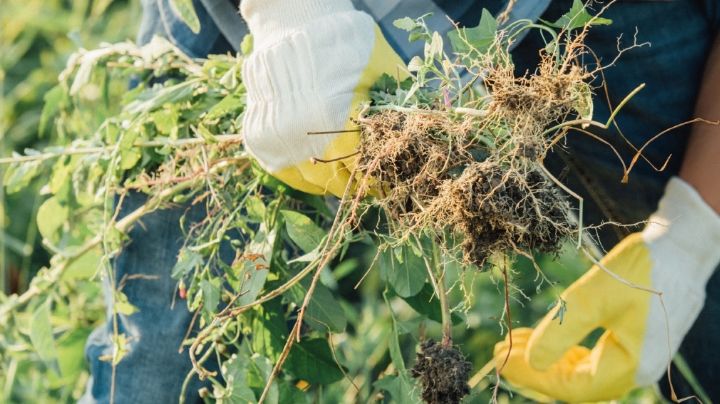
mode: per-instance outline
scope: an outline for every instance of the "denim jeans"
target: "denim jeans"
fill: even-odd
[[[170,275],[183,241],[180,219],[186,213],[187,224],[203,220],[204,208],[197,206],[189,210],[185,207],[160,210],[146,216],[130,231],[128,243],[113,264],[116,284],[126,279],[123,291],[131,303],[140,310],[129,316],[119,315],[118,331],[128,336],[129,352],[117,366],[114,379],[114,393],[112,368],[109,362],[102,360],[103,356],[112,354],[114,329],[112,322],[112,311],[108,306],[107,322],[91,334],[86,345],[85,354],[90,366],[91,376],[80,404],[109,403],[113,393],[116,404],[160,404],[177,402],[181,391],[182,383],[192,367],[186,348],[179,354],[180,345],[192,321],[192,314],[188,310],[185,301],[178,298],[176,291],[177,282]],[[200,33],[194,34],[172,11],[168,0],[143,0],[143,16],[137,42],[145,45],[154,35],[165,36],[189,56],[198,57],[231,51],[230,46],[199,2],[194,3],[201,25]],[[138,192],[126,196],[120,210],[120,218],[144,203],[147,198]],[[202,402],[197,391],[208,384],[194,377],[187,388],[186,403]],[[209,362],[210,368],[218,366]]]
[[[617,104],[640,82],[647,86],[630,100],[617,119],[628,141],[639,147],[651,136],[670,126],[691,119],[705,61],[716,33],[718,18],[717,2],[708,0],[644,1],[618,0],[604,15],[614,21],[610,26],[592,28],[586,42],[606,64],[617,56],[616,39],[622,32],[624,45],[631,45],[636,26],[638,43],[648,41],[653,45],[637,48],[623,54],[614,67],[604,70],[612,106]],[[133,274],[151,275],[157,279],[136,279],[128,282],[123,290],[140,311],[130,316],[121,316],[120,329],[132,336],[130,354],[118,365],[115,385],[115,402],[120,403],[167,403],[177,401],[181,383],[191,367],[186,353],[178,355],[178,348],[192,317],[182,300],[172,305],[175,282],[169,276],[181,244],[182,236],[178,221],[184,209],[168,209],[149,214],[130,234],[130,242],[115,263],[116,279]],[[645,220],[655,208],[667,180],[679,171],[690,127],[684,127],[659,139],[648,146],[644,155],[657,166],[661,166],[669,154],[673,154],[668,167],[661,173],[642,160],[631,173],[629,184],[621,184],[622,167],[609,148],[585,136],[570,133],[565,151],[559,148],[545,162],[565,183],[585,198],[584,221],[590,225],[610,220],[629,224]],[[717,348],[720,344],[720,271],[716,271],[709,284],[706,305],[680,350],[701,384],[713,400],[720,401],[720,355]],[[230,47],[199,4],[195,1],[202,28],[196,36],[172,13],[167,0],[143,0],[144,14],[138,41],[145,44],[154,34],[166,36],[191,56],[201,57],[211,53],[225,53]],[[111,352],[112,323],[108,323],[94,332],[88,342],[86,353],[93,376],[82,403],[109,402],[111,367],[99,357]],[[537,62],[537,50],[542,46],[541,37],[530,35],[515,49],[513,56],[519,74],[533,68]],[[452,16],[470,26],[480,14],[458,4],[474,3],[479,8],[486,3],[474,0],[459,0],[452,2],[437,2],[441,7],[446,3],[465,14]],[[604,226],[599,233],[603,246],[609,249],[632,229]],[[634,151],[614,129],[600,134],[617,148],[627,161]],[[571,0],[554,0],[542,18],[553,21],[570,8]],[[610,113],[603,91],[598,88],[595,103],[595,120],[605,121]],[[680,398],[693,394],[681,376],[673,375],[674,386]],[[134,195],[125,200],[124,213],[143,202],[143,196]],[[189,389],[188,402],[200,401],[196,393],[201,384],[196,378]],[[379,20],[384,31],[394,30],[391,19]],[[199,220],[202,216],[202,210],[190,214]],[[405,42],[396,40],[395,46],[410,46]],[[669,383],[663,381],[660,385],[664,390]],[[595,62],[589,57],[584,61],[590,64]]]
[[[179,219],[184,213],[189,224],[201,220],[204,213],[203,207],[198,205],[191,208],[179,207],[157,211],[142,218],[129,234],[129,241],[121,253],[113,263],[115,271],[115,285],[123,284],[122,291],[139,310],[130,316],[118,315],[118,333],[125,334],[128,341],[128,353],[117,366],[114,381],[114,397],[116,403],[170,403],[178,401],[182,383],[192,367],[186,348],[179,354],[179,348],[191,323],[192,315],[187,308],[186,301],[179,298],[176,291],[177,281],[169,277],[184,239]],[[90,363],[91,379],[81,403],[110,403],[112,376],[112,368],[109,362],[99,359],[105,355],[111,355],[113,346],[110,338],[114,335],[111,306],[107,308],[107,323],[93,332],[89,338],[86,347],[86,356]],[[142,194],[132,193],[125,198],[120,209],[119,217],[123,217],[142,205],[147,198]],[[198,401],[198,390],[205,384],[194,378],[187,389],[187,403]],[[106,292],[113,291],[106,282]]]

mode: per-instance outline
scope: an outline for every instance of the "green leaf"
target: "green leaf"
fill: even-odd
[[[246,199],[245,208],[249,217],[259,222],[263,221],[265,217],[266,211],[266,207],[264,203],[260,197],[256,196],[252,196]]]
[[[248,34],[244,36],[242,41],[240,45],[240,50],[242,55],[248,55],[252,52],[253,42],[253,38],[251,34]]]
[[[67,380],[75,380],[80,374],[84,368],[84,347],[91,330],[88,328],[77,328],[66,333],[57,340],[57,355],[58,363],[61,375]]]
[[[441,323],[442,319],[441,308],[437,296],[434,296],[434,291],[432,286],[430,283],[426,283],[419,293],[410,297],[403,297],[404,300],[418,313],[436,322]],[[458,324],[463,321],[462,317],[454,313],[451,316],[453,324]]]
[[[8,194],[12,194],[17,192],[26,188],[35,177],[42,173],[40,170],[41,166],[41,161],[38,160],[10,166],[6,170],[3,183]]]
[[[399,332],[390,301],[388,299],[387,293],[383,294],[384,299],[392,318],[392,330],[388,344],[389,351],[392,362],[401,375],[405,374],[406,368],[399,342]]]
[[[393,94],[397,91],[398,85],[397,80],[388,74],[384,72],[380,77],[373,85],[370,90],[372,92],[377,92],[384,93]]]
[[[397,376],[387,376],[373,384],[376,387],[388,391],[397,402],[401,402],[416,403],[421,401],[417,395],[417,391],[409,377],[400,346],[399,339],[400,332],[389,301],[387,294],[384,294],[385,302],[391,314],[392,320],[392,331],[389,338],[388,346],[391,360],[398,372]]]
[[[38,128],[38,132],[41,137],[47,134],[49,130],[49,123],[56,116],[60,109],[63,100],[65,100],[65,91],[61,85],[57,85],[47,92],[43,98],[44,103]]]
[[[133,168],[142,157],[142,153],[133,145],[139,136],[139,132],[136,127],[124,133],[120,140],[119,146],[120,152],[120,168],[126,170]]]
[[[74,162],[76,158],[65,159],[67,158],[59,158],[53,166],[52,173],[48,185],[49,189],[52,194],[56,194],[72,181],[71,176],[74,170],[75,166]]]
[[[425,63],[423,59],[418,56],[414,56],[409,62],[407,66],[408,70],[411,72],[415,72],[419,71],[424,67]]]
[[[124,110],[131,114],[137,114],[143,112],[151,112],[167,104],[177,104],[190,99],[193,95],[195,82],[191,81],[185,81],[178,84],[167,87],[157,86],[144,92],[134,100],[126,105]]]
[[[231,93],[225,97],[211,108],[208,112],[206,119],[212,120],[221,118],[228,114],[235,115],[239,115],[243,110],[245,102],[242,96],[237,93]]]
[[[283,308],[279,300],[275,299],[268,302],[259,307],[256,314],[253,318],[252,325],[252,333],[251,344],[253,351],[260,353],[276,362],[283,349],[289,333],[286,321],[283,315]]]
[[[61,279],[66,280],[88,279],[96,273],[102,259],[102,254],[98,247],[90,250],[79,257],[69,264],[63,272]]]
[[[182,248],[179,253],[177,262],[173,268],[171,277],[174,279],[179,279],[183,277],[198,267],[203,264],[204,261],[202,256],[196,252],[193,251],[186,248]]]
[[[409,246],[401,246],[391,250],[387,250],[382,253],[381,258],[381,264],[384,270],[385,278],[390,284],[398,295],[402,297],[408,297],[413,296],[422,290],[427,278],[427,270],[425,262],[423,258],[415,254]]]
[[[413,19],[409,17],[402,17],[404,18],[397,19],[393,21],[393,25],[397,28],[409,32],[419,27],[419,24]]]
[[[304,319],[310,326],[319,331],[324,332],[330,331],[335,332],[343,332],[347,326],[347,320],[341,306],[328,288],[321,284],[317,284],[311,300],[304,315]],[[288,295],[292,302],[300,306],[304,300],[310,280],[306,279],[293,287]]]
[[[137,312],[138,308],[129,302],[128,298],[124,293],[120,291],[116,291],[114,300],[113,309],[115,313],[124,315],[128,316],[133,314]],[[144,281],[143,279],[138,281]]]
[[[396,375],[388,375],[379,380],[375,381],[373,384],[374,387],[388,392],[393,399],[391,402],[401,404],[413,404],[421,402],[420,397],[418,395],[418,389],[413,384],[407,376],[404,377]]]
[[[298,404],[309,403],[309,394],[297,388],[293,385],[287,382],[279,383],[279,403],[289,403]]]
[[[57,353],[52,331],[51,319],[50,300],[47,300],[37,307],[32,314],[32,319],[30,331],[30,338],[33,348],[41,359],[48,363],[53,363],[57,357]]]
[[[285,220],[286,229],[291,240],[306,253],[315,249],[320,243],[325,236],[326,232],[318,226],[308,217],[300,213],[288,210],[282,210],[281,213]]]
[[[196,13],[192,0],[170,0],[171,7],[180,18],[191,30],[195,34],[199,33],[200,29],[200,24],[199,19]]]
[[[52,197],[43,202],[43,203],[38,210],[37,217],[37,223],[40,233],[44,238],[52,241],[55,240],[56,232],[61,229],[61,228],[68,218],[69,211],[68,207],[60,203],[56,197]]]
[[[230,359],[224,362],[221,367],[222,374],[226,384],[225,391],[228,395],[229,403],[255,403],[257,399],[255,395],[248,385],[247,379],[248,377],[248,368],[249,364],[246,358],[240,358],[237,354],[233,354]]]
[[[112,354],[100,356],[100,360],[106,361],[116,365],[121,362],[124,357],[129,353],[130,345],[129,347],[128,339],[124,333],[121,333],[116,335],[112,335],[111,339],[113,346],[111,353]]]
[[[449,32],[448,35],[451,45],[455,52],[459,54],[466,54],[474,50],[481,53],[486,52],[495,40],[496,33],[498,26],[497,20],[488,10],[483,9],[481,18],[478,26],[471,28],[462,28]]]
[[[329,384],[342,379],[343,374],[334,359],[327,340],[319,338],[300,341],[302,342],[295,344],[288,357],[285,368],[295,376],[312,384]]]
[[[251,388],[262,391],[273,369],[273,365],[268,358],[262,356],[257,354],[253,354],[248,364],[248,370],[247,374],[248,384]],[[277,380],[272,383],[266,402],[271,403],[278,403],[278,399],[279,393]]]
[[[256,234],[254,240],[246,246],[245,251],[251,255],[255,255],[259,257],[255,261],[247,259],[241,261],[243,265],[239,276],[243,280],[241,289],[236,292],[242,295],[236,300],[236,304],[241,305],[248,304],[254,301],[264,286],[269,273],[269,268],[270,264],[269,260],[272,256],[276,238],[276,230],[274,229],[267,233],[264,224]]]
[[[425,44],[424,55],[426,59],[430,59],[435,58],[441,59],[443,55],[443,42],[442,38],[438,32],[433,32],[432,38],[430,42]]]
[[[197,134],[209,144],[213,144],[217,143],[217,137],[208,129],[202,124],[198,124],[196,131],[196,135]]]
[[[204,302],[203,307],[205,311],[209,314],[213,314],[219,303],[220,299],[221,287],[219,278],[214,278],[210,280],[204,279],[200,282],[200,287],[203,293],[203,300]]]
[[[590,14],[588,12],[581,0],[574,0],[570,10],[553,23],[547,23],[552,27],[571,30],[583,27],[588,24],[591,25],[608,25],[612,23],[612,20],[599,17],[595,18]]]
[[[151,114],[151,118],[159,132],[167,136],[175,137],[177,136],[178,122],[180,115],[176,106],[172,105],[170,107],[159,109]]]

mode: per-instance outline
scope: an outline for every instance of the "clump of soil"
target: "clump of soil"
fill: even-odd
[[[465,260],[480,265],[487,259],[490,253],[503,250],[519,252],[526,251],[556,252],[563,238],[572,231],[567,216],[570,207],[554,186],[536,170],[530,169],[525,172],[505,168],[492,161],[471,163],[458,179],[444,182],[440,189],[439,197],[435,199],[425,214],[429,217],[442,217],[463,235],[463,245]]]
[[[460,403],[461,399],[469,393],[468,381],[471,370],[471,364],[458,349],[452,346],[444,346],[433,340],[427,340],[421,344],[421,348],[417,355],[417,362],[411,370],[411,376],[420,380],[422,387],[422,397],[425,402],[431,404],[455,404]]]

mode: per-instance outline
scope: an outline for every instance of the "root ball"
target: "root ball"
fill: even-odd
[[[469,393],[468,379],[472,368],[470,363],[458,349],[452,346],[446,347],[432,340],[427,340],[421,344],[421,350],[417,354],[417,362],[411,370],[412,376],[420,380],[422,387],[422,399],[429,404],[455,404],[460,403],[461,399]]]
[[[432,216],[442,215],[448,217],[453,226],[464,235],[463,247],[466,261],[481,266],[489,256],[496,252],[514,251],[518,252],[534,250],[549,253],[557,251],[563,238],[571,233],[571,225],[566,212],[570,209],[565,200],[548,181],[536,170],[530,168],[525,172],[500,166],[491,162],[471,163],[458,179],[444,183],[440,193],[441,197],[436,200],[429,211]]]

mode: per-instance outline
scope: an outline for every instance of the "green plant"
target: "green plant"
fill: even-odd
[[[462,163],[454,173],[432,165],[437,181],[456,186],[467,168],[487,160],[478,156],[496,153],[498,171],[527,178],[527,171],[509,171],[517,163],[532,166],[571,125],[593,123],[585,73],[561,67],[576,56],[573,44],[589,24],[608,22],[588,15],[582,7],[574,9],[554,25],[520,21],[508,31],[500,31],[487,13],[477,28],[456,32],[450,37],[461,57],[453,59],[441,52],[443,39],[427,29],[422,20],[401,19],[396,24],[427,44],[424,57],[410,61],[408,82],[385,77],[372,94],[374,102],[358,119],[365,141],[360,160],[357,187],[337,204],[292,190],[262,171],[243,150],[239,133],[244,104],[240,56],[213,56],[206,60],[192,60],[160,38],[141,48],[124,42],[74,54],[61,74],[58,86],[48,92],[42,123],[55,131],[49,146],[0,160],[7,167],[4,188],[12,194],[36,183],[48,183],[38,214],[39,231],[53,258],[20,295],[0,296],[0,323],[7,325],[0,353],[11,358],[18,343],[68,383],[82,384],[76,373],[63,370],[65,340],[77,345],[85,338],[76,332],[78,325],[56,321],[79,303],[75,297],[88,278],[114,279],[111,261],[122,249],[128,231],[147,213],[184,204],[205,204],[209,215],[198,223],[186,223],[186,240],[172,274],[178,281],[178,295],[196,315],[202,331],[185,342],[195,368],[187,377],[210,378],[213,389],[202,394],[222,402],[287,402],[369,400],[375,396],[399,402],[417,402],[421,391],[408,368],[416,346],[429,338],[442,338],[442,348],[462,347],[477,370],[486,362],[503,323],[512,329],[511,310],[527,291],[541,290],[525,320],[545,311],[556,295],[550,283],[534,282],[539,269],[551,273],[542,279],[569,276],[549,263],[554,257],[533,255],[534,243],[523,244],[514,255],[498,255],[496,250],[515,240],[515,232],[504,238],[507,244],[465,248],[465,257],[455,249],[468,241],[461,227],[432,227],[413,203],[434,202],[435,195],[418,187],[401,196],[402,173],[373,170],[380,158],[383,171],[400,164],[372,145],[373,133],[396,138],[396,132],[380,130],[390,122],[405,125],[417,116],[432,124],[427,148],[446,158],[456,146]],[[549,112],[527,111],[544,119],[533,124],[527,138],[516,138],[506,114],[487,120],[489,106],[508,106],[508,99],[489,100],[503,82],[522,95],[533,84],[501,75],[489,87],[474,86],[488,67],[498,74],[511,74],[506,41],[525,29],[540,29],[553,34],[546,50],[550,77],[567,79],[567,92]],[[126,193],[139,191],[149,195],[146,204],[120,219],[115,209]],[[121,285],[112,285],[113,314],[130,314],[136,309],[123,293]],[[570,215],[545,250],[557,252],[573,228]],[[485,400],[496,395],[484,390],[496,381],[479,377],[468,400]],[[116,330],[112,364],[118,364],[127,350],[125,336]],[[563,215],[570,207],[546,177],[549,203],[560,202]],[[390,194],[373,199],[361,198],[377,179]],[[202,366],[211,356],[221,363],[219,375]],[[470,143],[483,145],[475,150],[448,133],[473,136]],[[232,260],[224,260],[220,250],[227,245],[238,251]],[[469,82],[459,80],[462,69],[475,74]],[[131,76],[139,85],[127,93],[124,89]],[[553,119],[565,120],[567,124],[545,129]],[[421,169],[431,160],[424,155],[417,155]],[[86,298],[99,304],[97,287]],[[412,208],[390,203],[410,199]],[[429,133],[410,129],[409,134],[419,136]]]

